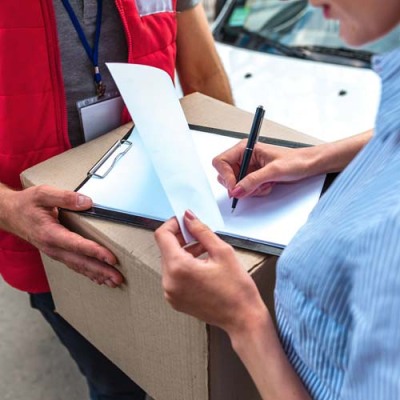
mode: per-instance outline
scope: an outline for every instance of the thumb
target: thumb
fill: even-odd
[[[92,207],[93,203],[91,198],[87,196],[77,193],[74,192],[74,195],[70,197],[72,197],[72,203],[71,207],[77,207],[74,209],[79,210],[84,210],[89,208]],[[71,208],[69,209],[73,209],[75,208]]]
[[[36,197],[37,202],[41,205],[47,207],[58,207],[66,209],[79,211],[80,210],[84,210],[90,208],[93,204],[92,199],[82,194],[75,192],[66,190],[62,190],[48,186],[43,186],[38,189]]]
[[[186,210],[184,217],[184,222],[186,227],[190,233],[204,248],[208,252],[210,256],[215,256],[221,248],[221,246],[225,247],[226,243],[221,240],[209,227],[201,222],[195,215],[192,211]]]

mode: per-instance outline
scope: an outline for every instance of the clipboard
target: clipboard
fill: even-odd
[[[135,146],[131,138],[134,133],[132,128],[124,137],[116,142],[95,164],[88,172],[86,177],[75,190],[91,196],[95,205],[90,209],[79,213],[89,216],[121,223],[152,230],[157,229],[164,221],[173,216],[172,210],[170,216],[167,211],[161,211],[158,216],[157,204],[146,213],[127,211],[123,208],[104,206],[96,202],[96,196],[85,192],[84,187],[92,180],[96,180],[100,186],[114,173],[115,174],[122,170],[124,161],[128,166],[127,158],[134,156]],[[239,232],[215,232],[226,242],[236,247],[268,254],[279,256],[287,244],[277,243],[243,234]],[[226,138],[240,140],[247,137],[246,133],[230,131],[195,125],[189,125],[191,134],[196,135],[206,134],[205,140]],[[265,143],[292,148],[309,147],[307,144],[261,136],[258,141]],[[324,193],[337,174],[329,174],[324,179],[318,197]],[[124,182],[125,193],[115,193],[115,196],[120,198],[131,194],[134,189],[129,187],[129,182]],[[146,198],[146,191],[144,191],[142,200],[140,197],[135,201],[145,204],[150,203],[155,199]],[[158,192],[154,197],[162,200],[162,195]],[[245,222],[246,215],[239,215],[240,220]],[[155,179],[153,175],[148,175],[147,180]],[[131,171],[131,175],[126,176],[131,176],[138,171]],[[243,204],[247,200],[242,200],[239,205]]]

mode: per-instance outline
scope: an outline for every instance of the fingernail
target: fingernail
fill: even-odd
[[[230,194],[231,194],[232,197],[236,197],[236,198],[241,196],[245,194],[245,190],[242,187],[238,186],[236,187],[232,190]]]
[[[124,279],[121,280],[123,281],[117,281],[112,278],[109,278],[109,280],[113,283],[114,287],[118,287],[122,285],[124,281]]]
[[[116,284],[110,279],[106,279],[104,282],[107,286],[111,288],[115,288],[116,286]]]
[[[196,216],[191,210],[186,210],[185,213],[185,217],[190,220],[192,221],[198,218]]]
[[[89,197],[82,195],[78,195],[77,200],[77,206],[79,207],[90,206],[91,204],[91,199]]]
[[[260,187],[261,190],[266,190],[272,187],[272,183],[270,182],[266,182],[268,183],[263,183]]]
[[[114,262],[107,258],[104,258],[103,261],[109,265],[114,266],[118,263],[116,262]]]

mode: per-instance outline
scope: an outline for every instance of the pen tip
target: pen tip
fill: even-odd
[[[231,211],[231,213],[233,213],[235,209],[236,208],[232,208]]]

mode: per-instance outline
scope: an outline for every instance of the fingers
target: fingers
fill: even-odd
[[[251,196],[259,196],[263,194],[261,193],[268,194],[271,190],[274,182],[269,181],[270,177],[269,169],[268,166],[250,173],[246,176],[240,181],[236,185],[230,193],[231,196],[237,198],[243,198]]]
[[[257,197],[261,197],[269,195],[271,192],[275,183],[273,182],[269,182],[259,186],[255,191],[250,194],[250,196]]]
[[[185,251],[186,251],[191,254],[194,258],[198,258],[199,257],[206,252],[206,250],[202,244],[198,242],[196,242],[184,247]]]
[[[104,247],[96,243],[68,230],[59,224],[52,224],[39,239],[38,248],[53,258],[54,258],[64,263],[76,271],[85,275],[101,284],[105,283],[112,287],[118,286],[123,282],[123,278],[120,272],[112,267],[118,263],[113,253]]]
[[[270,154],[272,151],[270,147],[257,145],[253,154],[251,163],[246,177],[237,183],[237,178],[241,164],[246,141],[241,141],[237,145],[214,158],[213,165],[217,170],[219,174],[217,178],[219,182],[227,188],[230,197],[242,198],[254,195],[269,194],[272,182],[276,177],[276,169],[268,164],[271,159]]]
[[[159,228],[155,231],[155,238],[163,258],[169,260],[182,260],[182,256],[186,257],[187,255],[196,258],[208,251],[210,256],[215,253],[214,249],[216,250],[223,246],[228,246],[204,224],[200,222],[194,214],[190,210],[186,210],[184,217],[184,222],[192,236],[197,240],[197,243],[193,243],[186,245],[181,233],[178,222],[176,218],[171,219],[166,222]]]
[[[43,185],[31,189],[34,191],[34,201],[37,205],[45,207],[57,207],[72,210],[84,210],[90,208],[92,205],[92,200],[88,197],[79,193],[71,191],[62,190],[48,186]]]
[[[218,172],[218,181],[223,185],[229,190],[233,189],[235,186],[240,167],[244,149],[246,141],[241,141],[236,145],[230,149],[229,149],[213,159],[212,163],[214,167]]]
[[[177,219],[176,218],[172,218],[159,227],[155,232],[155,239],[162,255],[167,258],[175,257],[180,251],[185,242],[182,236]]]
[[[111,288],[119,287],[123,282],[123,276],[113,267],[104,262],[101,262],[94,258],[72,252],[59,248],[54,248],[54,247],[44,252],[52,258],[57,260],[63,263],[76,272],[81,274],[92,280],[94,282],[100,285],[105,284]]]
[[[67,251],[73,252],[97,259],[102,262],[106,263],[110,265],[115,265],[117,262],[116,257],[109,250],[97,243],[87,239],[75,233],[68,230],[60,225],[59,224],[59,229],[54,229],[51,240],[47,242],[56,247],[59,247]]]
[[[188,230],[195,239],[201,244],[205,251],[209,253],[210,257],[218,259],[226,257],[226,252],[231,250],[231,247],[222,240],[204,224],[189,210],[186,210],[184,217],[184,222]]]
[[[176,218],[172,218],[166,222],[159,228],[155,231],[155,238],[162,254],[164,258],[177,257],[183,254],[182,250],[187,253],[189,253],[192,257],[196,258],[203,254],[206,250],[202,244],[197,242],[191,243],[187,245],[183,237]]]

